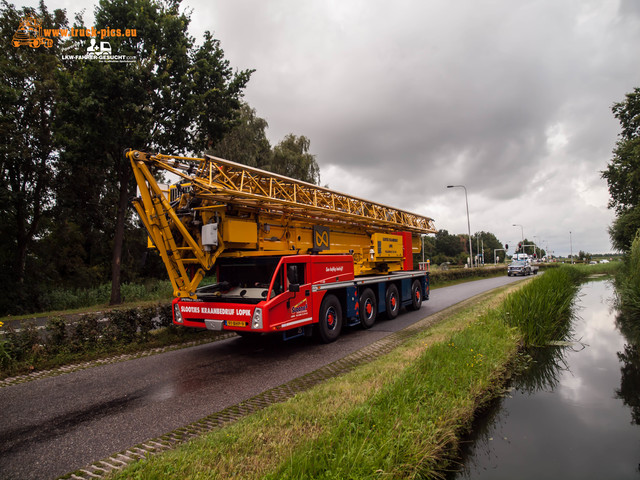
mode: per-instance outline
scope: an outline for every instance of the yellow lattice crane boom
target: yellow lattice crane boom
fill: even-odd
[[[166,266],[174,289],[175,296],[197,298],[196,289],[207,271],[212,269],[218,258],[306,254],[352,254],[356,275],[383,273],[402,270],[411,254],[420,250],[419,235],[437,232],[432,219],[409,212],[333,191],[329,189],[211,156],[196,158],[146,153],[130,150],[126,154],[131,163],[140,192],[133,204]],[[153,174],[158,168],[182,178],[167,191],[158,184]],[[411,252],[404,251],[396,233],[410,236]]]

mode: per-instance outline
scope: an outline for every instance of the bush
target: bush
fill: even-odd
[[[137,336],[138,342],[146,342],[149,338],[150,331],[156,328],[159,324],[157,313],[157,306],[153,306],[141,307],[138,312]]]
[[[126,283],[121,286],[121,292],[123,300],[129,302],[135,301],[139,301],[147,299],[147,290],[144,285],[128,283]]]
[[[60,317],[51,317],[46,324],[47,338],[47,344],[50,349],[56,351],[65,345],[67,340],[67,329],[65,320]]]
[[[115,310],[108,312],[107,317],[109,321],[109,325],[114,328],[114,332],[115,340],[124,343],[131,343],[135,338],[139,321],[138,309],[123,309],[121,310]]]
[[[72,350],[77,351],[93,350],[97,347],[98,343],[102,336],[102,329],[95,315],[85,315],[74,325],[70,340],[70,346]]]
[[[174,326],[173,321],[173,308],[172,303],[162,303],[158,305],[158,315],[159,327],[170,327]]]
[[[4,337],[4,335],[0,335],[0,369],[4,370],[8,370],[13,365],[14,361],[10,354],[10,346],[9,342]],[[0,322],[0,328],[3,327],[3,322]]]
[[[640,230],[632,243],[630,251],[625,255],[623,267],[619,271],[616,280],[620,308],[627,318],[632,318],[640,319]]]
[[[544,345],[553,340],[559,340],[569,333],[573,305],[580,281],[585,275],[577,269],[567,266],[547,271],[543,276],[529,283],[519,290],[509,295],[501,307],[500,314],[507,325],[517,327],[522,331],[527,347],[532,345],[539,346]]]
[[[18,311],[15,305],[27,303],[23,301],[14,300],[8,301],[0,301],[0,311],[23,314],[47,311],[58,311],[76,309],[108,304],[111,292],[111,283],[105,283],[96,287],[79,289],[69,288],[57,288],[44,292],[38,292],[37,297],[28,303],[29,307],[22,308]],[[122,298],[128,302],[155,300],[169,300],[172,296],[173,290],[170,282],[165,280],[148,280],[144,284],[124,283],[121,287]],[[4,307],[5,303],[12,308]]]

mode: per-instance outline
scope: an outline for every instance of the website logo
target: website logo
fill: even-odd
[[[137,60],[136,56],[121,55],[117,55],[113,50],[109,41],[97,41],[93,36],[90,40],[90,45],[86,49],[86,53],[82,54],[70,55],[68,54],[62,55],[62,60],[97,60],[110,63],[121,62],[131,63]]]
[[[44,37],[41,20],[33,16],[29,16],[21,19],[19,26],[12,38],[12,45],[17,48],[21,46],[28,46],[32,48],[38,48],[42,45],[47,48],[51,48],[53,45],[53,39]]]
[[[118,55],[107,39],[114,38],[126,38],[137,37],[137,29],[103,28],[99,29],[94,26],[89,28],[43,28],[41,18],[31,15],[22,18],[18,28],[14,34],[10,44],[17,48],[24,46],[35,48],[42,46],[49,48],[53,47],[55,38],[66,40],[71,39],[89,39],[90,43],[86,48],[81,42],[75,41],[63,47],[62,52],[78,47],[79,53],[72,55],[62,55],[62,60],[97,60],[103,62],[135,62],[138,58],[128,55]]]

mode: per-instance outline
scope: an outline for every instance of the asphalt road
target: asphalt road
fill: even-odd
[[[380,320],[369,330],[349,329],[334,343],[325,346],[303,338],[284,343],[278,337],[258,343],[244,341],[238,337],[204,345],[0,388],[0,479],[51,479],[86,466],[95,461],[185,425],[319,368],[447,307],[480,293],[522,279],[504,276],[433,290],[430,298],[417,312],[403,312],[393,321]]]

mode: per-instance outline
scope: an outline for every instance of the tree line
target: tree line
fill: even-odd
[[[439,265],[445,263],[456,265],[463,265],[468,262],[469,254],[469,237],[465,234],[452,234],[443,228],[432,237],[424,237],[423,242],[425,258],[429,258],[433,265]],[[507,245],[502,244],[494,233],[482,231],[474,233],[471,237],[474,258],[479,255],[480,261],[489,264],[504,262],[507,257]],[[545,250],[539,247],[532,241],[525,239],[522,245],[534,245],[528,247],[516,248],[516,252],[526,253],[533,256],[535,252],[539,259],[546,255]]]
[[[156,276],[165,279],[165,269],[154,255],[146,258],[146,235],[132,215],[129,200],[137,194],[131,168],[122,153],[128,148],[186,155],[213,154],[314,183],[320,182],[319,167],[309,151],[311,141],[303,136],[289,135],[272,148],[266,137],[267,122],[243,101],[243,93],[254,70],[234,70],[224,55],[220,42],[207,30],[200,45],[188,33],[191,16],[182,9],[180,0],[100,0],[95,9],[95,30],[116,26],[136,28],[137,37],[108,37],[113,52],[134,61],[65,60],[69,53],[85,54],[89,39],[55,38],[50,46],[7,45],[0,53],[0,170],[4,184],[0,192],[0,286],[5,294],[0,299],[0,314],[15,314],[41,310],[44,295],[50,288],[81,288],[111,282],[111,304],[121,302],[120,284]],[[50,11],[42,0],[37,9],[19,8],[3,0],[0,9],[0,32],[3,39],[15,38],[25,16],[38,17],[43,29],[88,28],[80,13],[70,21],[65,10]]]

